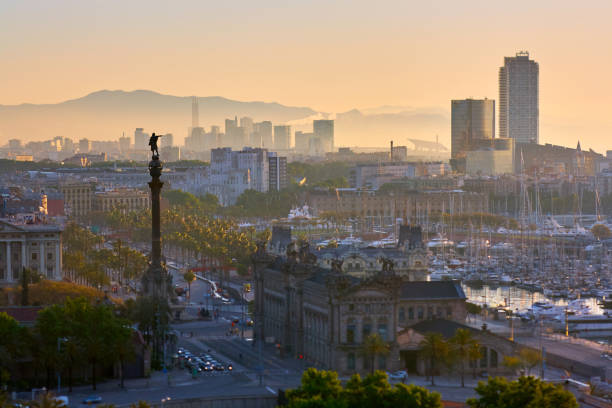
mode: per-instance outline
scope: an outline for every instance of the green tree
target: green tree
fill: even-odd
[[[24,351],[24,347],[27,342],[27,331],[13,318],[4,312],[0,312],[0,385],[5,385],[10,378],[10,374],[12,372],[12,367],[18,357],[22,355]]]
[[[420,342],[421,349],[421,353],[425,358],[428,364],[428,369],[431,380],[431,386],[435,385],[434,378],[440,363],[446,361],[449,351],[448,344],[440,333],[430,333],[425,333],[424,339]]]
[[[440,393],[430,392],[425,388],[412,385],[397,384],[393,386],[388,382],[387,375],[381,371],[376,371],[363,379],[357,374],[353,375],[343,388],[336,373],[331,371],[318,371],[314,369],[310,369],[303,374],[301,386],[296,389],[287,391],[284,399],[279,399],[279,405],[294,408],[394,408],[442,408]]]
[[[320,371],[313,368],[310,368],[303,373],[300,387],[286,392],[286,396],[289,403],[289,407],[295,408],[299,407],[316,406],[332,406],[319,404],[338,399],[342,391],[342,386],[340,381],[336,372],[330,371]],[[313,401],[318,401],[318,404],[313,405]]]
[[[473,408],[576,408],[579,406],[573,394],[565,389],[560,385],[554,385],[533,377],[520,377],[518,380],[510,382],[505,378],[501,377],[490,377],[487,383],[481,381],[475,389],[479,397],[467,399],[467,404]]]
[[[503,359],[502,366],[503,364],[506,368],[507,367],[515,372],[520,368],[522,367],[522,363],[520,359],[518,357],[514,356],[504,356]]]
[[[527,375],[530,375],[532,369],[539,365],[542,361],[542,354],[538,351],[528,348],[522,348],[519,353],[519,358],[522,364],[523,368],[527,370]]]
[[[481,346],[477,343],[473,343],[475,344],[470,345],[468,352],[468,358],[471,363],[473,370],[472,375],[473,373],[473,378],[476,378],[476,372],[477,370],[478,362],[482,357],[482,350]]]
[[[469,329],[457,329],[454,335],[450,340],[451,352],[456,356],[459,363],[461,382],[461,386],[465,388],[465,364],[470,358],[470,349],[478,345],[478,342],[473,338],[472,333]]]
[[[361,347],[361,353],[364,357],[364,358],[369,360],[370,366],[371,374],[373,374],[375,369],[375,358],[378,356],[385,356],[389,354],[389,344],[384,341],[378,333],[371,333],[365,338]]]

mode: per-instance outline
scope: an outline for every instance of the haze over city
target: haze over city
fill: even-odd
[[[608,17],[612,11],[609,1],[590,1],[586,6],[564,1],[518,1],[506,4],[479,1],[422,3],[386,1],[373,5],[369,2],[209,2],[187,1],[176,4],[155,1],[107,2],[1,2],[0,7],[1,37],[3,63],[0,69],[2,105],[57,103],[103,89],[146,89],[175,96],[221,96],[235,100],[276,102],[292,106],[307,106],[316,111],[332,113],[394,105],[391,111],[413,110],[450,115],[449,100],[471,97],[497,99],[497,73],[504,57],[526,49],[540,65],[540,130],[542,142],[574,146],[579,138],[584,145],[601,151],[612,130],[607,108],[612,101],[612,84],[605,80],[612,65],[612,53],[608,42],[612,32]],[[435,127],[409,129],[423,139],[434,140],[436,133],[447,146],[451,132],[447,121],[441,120]],[[355,138],[340,134],[339,145],[374,145],[365,134]],[[53,125],[54,134],[38,135],[37,139],[63,134]],[[96,138],[117,138],[91,129]],[[107,131],[132,131],[119,124]],[[182,135],[185,129],[164,129]],[[2,137],[10,137],[5,130],[0,123]],[[386,137],[375,145],[386,145]],[[134,123],[131,127],[150,125]]]
[[[611,1],[415,1],[309,0],[215,1],[187,0],[0,1],[0,408],[333,408],[612,408],[612,54]]]

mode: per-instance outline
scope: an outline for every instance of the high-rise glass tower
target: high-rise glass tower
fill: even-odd
[[[465,158],[467,152],[471,150],[483,147],[490,146],[492,141],[495,137],[495,101],[490,99],[477,100],[473,99],[467,99],[463,100],[451,100],[451,158],[456,159]]]
[[[529,58],[529,53],[525,51],[517,52],[516,57],[504,57],[504,66],[499,69],[499,137],[504,138],[511,138],[520,143],[539,143],[539,64]]]

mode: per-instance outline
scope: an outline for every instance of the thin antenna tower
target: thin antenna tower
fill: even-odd
[[[198,99],[196,96],[192,96],[192,127],[194,128],[199,127],[199,108]]]

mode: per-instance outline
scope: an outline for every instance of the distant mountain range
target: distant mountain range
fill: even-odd
[[[135,127],[144,127],[146,132],[175,133],[175,140],[181,141],[191,125],[191,108],[192,98],[167,95],[145,90],[138,90],[129,92],[101,90],[80,98],[55,104],[40,104],[0,105],[0,139],[45,140],[60,135],[74,139],[87,138],[94,140],[116,140],[123,132],[132,137]],[[450,125],[448,112],[438,109],[417,109],[388,106],[361,111],[355,110],[336,114],[316,111],[307,107],[296,107],[259,101],[249,102],[236,101],[216,96],[198,97],[200,125],[207,129],[212,125],[224,126],[225,118],[248,116],[256,121],[269,120],[275,123],[289,123],[299,130],[310,131],[312,118],[336,118],[336,145],[386,146],[392,138],[397,145],[404,144],[407,138],[435,140],[435,134],[440,134],[442,143],[448,137]]]

